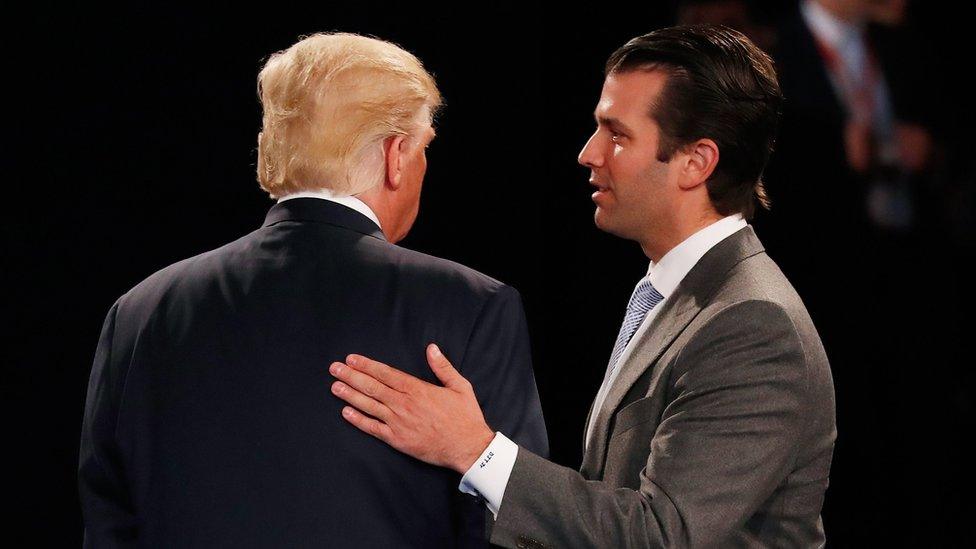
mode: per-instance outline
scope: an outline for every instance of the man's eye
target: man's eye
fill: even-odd
[[[623,137],[623,135],[615,132],[611,132],[611,141],[615,143],[618,143]]]

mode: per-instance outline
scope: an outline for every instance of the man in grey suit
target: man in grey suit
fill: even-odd
[[[578,157],[591,171],[596,226],[618,236],[637,241],[650,261],[648,275],[637,284],[588,421],[583,465],[579,471],[556,465],[511,442],[486,424],[468,383],[432,344],[427,359],[443,387],[424,382],[358,354],[331,365],[333,393],[350,404],[342,415],[356,427],[419,459],[463,473],[460,490],[482,496],[496,518],[490,540],[505,547],[818,546],[826,541],[820,517],[836,435],[833,387],[828,362],[817,332],[801,300],[748,225],[757,203],[768,206],[761,180],[773,144],[782,98],[770,58],[741,34],[723,27],[698,26],[663,29],[631,40],[609,57],[602,94],[595,112],[597,128]]]

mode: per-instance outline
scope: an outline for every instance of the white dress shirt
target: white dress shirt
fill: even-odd
[[[382,229],[378,218],[371,208],[364,202],[354,196],[336,196],[330,189],[321,189],[314,191],[305,191],[287,195],[278,199],[277,203],[296,198],[317,198],[332,201],[348,207],[364,215]]]
[[[712,247],[747,225],[742,215],[736,214],[724,218],[696,232],[664,255],[658,263],[650,262],[647,277],[665,299],[648,312],[635,334],[650,324],[687,274]],[[513,467],[517,457],[518,446],[499,431],[483,453],[461,479],[459,490],[465,493],[483,497],[488,508],[496,518]],[[601,387],[591,417],[596,418],[607,392],[622,368],[617,368]],[[635,337],[628,342],[619,360],[621,365],[636,344]],[[595,421],[591,419],[587,434],[588,441]]]

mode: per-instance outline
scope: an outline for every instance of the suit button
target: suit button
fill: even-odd
[[[549,546],[541,542],[532,538],[522,535],[520,535],[516,540],[516,547],[519,549],[545,549]]]

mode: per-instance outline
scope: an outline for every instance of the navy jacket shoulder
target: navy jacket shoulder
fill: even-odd
[[[425,344],[436,341],[474,386],[489,423],[544,453],[548,446],[532,370],[525,318],[516,290],[462,265],[395,246],[364,215],[332,202],[309,198],[288,200],[272,207],[262,228],[220,248],[171,265],[147,278],[118,300],[106,320],[93,367],[82,437],[80,483],[87,539],[171,545],[303,545],[324,542],[331,546],[451,546],[483,543],[483,508],[458,496],[456,474],[418,462],[355,430],[340,418],[341,402],[331,395],[328,365],[352,352],[366,355],[436,383],[424,356]]]

